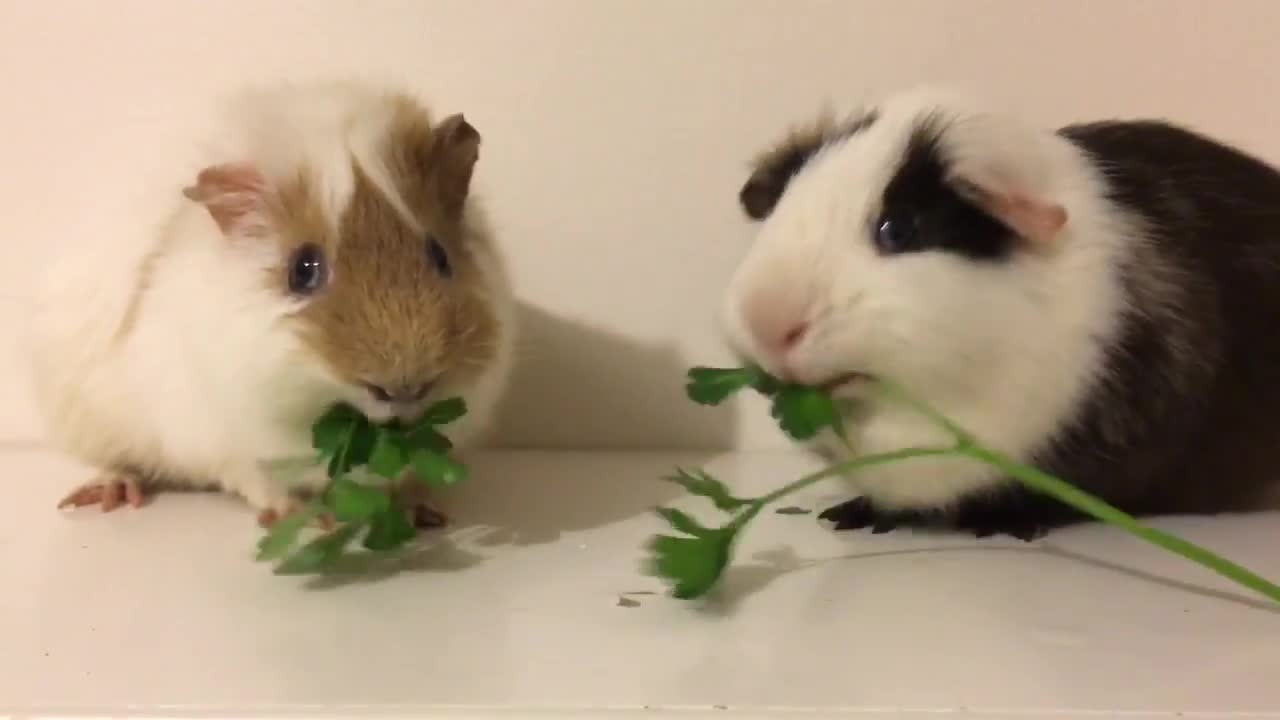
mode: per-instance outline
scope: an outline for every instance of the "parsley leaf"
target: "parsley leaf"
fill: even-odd
[[[411,428],[394,419],[378,426],[352,407],[341,403],[329,409],[312,426],[312,444],[327,471],[329,482],[319,498],[301,511],[277,520],[258,544],[258,560],[284,559],[276,569],[277,574],[300,574],[322,571],[339,557],[357,536],[364,532],[362,544],[369,551],[389,551],[413,539],[416,529],[384,488],[358,483],[349,473],[361,467],[373,474],[395,481],[410,464],[421,481],[434,485],[449,485],[466,478],[467,467],[447,456],[453,444],[437,429],[464,416],[467,410],[464,399],[452,398],[433,404]],[[342,525],[290,553],[308,522],[327,511]]]
[[[705,594],[711,590],[731,559],[731,546],[738,528],[727,527],[716,529],[703,529],[700,535],[692,537],[679,537],[667,535],[658,535],[650,542],[650,549],[653,554],[653,572],[672,583],[672,596],[681,599],[692,599]]]
[[[348,472],[351,468],[367,465],[378,438],[382,431],[362,416],[354,425],[342,472]]]
[[[332,511],[336,519],[341,522],[354,521],[363,521],[390,508],[392,503],[388,494],[381,489],[358,483],[345,476],[334,481],[327,490],[326,504]]]
[[[435,403],[428,408],[420,422],[420,426],[436,426],[445,425],[459,419],[466,414],[467,408],[464,400],[460,397],[455,397]]]
[[[295,543],[305,526],[324,511],[324,506],[319,502],[313,502],[296,512],[279,519],[271,525],[266,536],[259,541],[257,559],[261,561],[277,559],[284,556]]]
[[[431,426],[421,426],[410,431],[404,436],[407,446],[444,453],[454,447],[449,439]]]
[[[352,425],[360,420],[360,414],[348,405],[336,405],[327,412],[312,425],[312,442],[314,447],[326,455],[336,455],[339,451],[341,445],[345,442]]]
[[[368,461],[368,467],[371,472],[379,476],[389,479],[396,479],[407,464],[407,458],[402,445],[403,440],[398,434],[391,431],[386,431],[379,434],[375,442]]]
[[[412,452],[410,459],[414,469],[420,480],[430,485],[452,485],[466,478],[467,470],[465,466],[436,451],[417,449]]]
[[[825,428],[830,428],[839,433],[843,430],[839,411],[829,394],[818,388],[799,385],[784,385],[773,397],[771,415],[786,434],[796,440],[806,440],[812,438]]]
[[[294,554],[281,563],[275,570],[276,574],[285,575],[298,575],[320,572],[338,558],[346,547],[365,526],[361,523],[349,523],[319,537],[304,545]]]
[[[702,405],[718,405],[736,392],[751,386],[756,379],[757,373],[753,368],[726,368],[696,367],[689,370],[687,376],[686,393],[691,400]]]
[[[708,534],[709,530],[701,525],[684,512],[673,508],[661,507],[654,511],[661,517],[666,520],[671,527],[680,532],[696,537],[702,537]]]
[[[680,485],[686,489],[689,493],[710,499],[717,508],[723,511],[731,511],[751,502],[732,495],[723,483],[702,470],[688,471],[681,468],[677,468],[676,474],[665,479]]]
[[[416,535],[416,531],[402,510],[393,507],[372,517],[369,530],[363,541],[363,546],[368,550],[377,552],[391,550],[413,539]]]

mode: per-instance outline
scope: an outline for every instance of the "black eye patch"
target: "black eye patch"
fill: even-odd
[[[1011,230],[976,206],[948,181],[946,164],[939,147],[940,124],[925,121],[912,135],[902,162],[883,192],[881,216],[872,220],[871,240],[882,255],[929,251],[951,252],[976,260],[994,261],[1005,258],[1016,245],[1016,236]]]

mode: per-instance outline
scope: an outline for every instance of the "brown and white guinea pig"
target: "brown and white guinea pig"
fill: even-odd
[[[891,96],[873,109],[794,132],[760,159],[738,198],[759,234],[727,289],[725,327],[734,350],[788,380],[834,386],[838,395],[863,401],[847,436],[854,453],[869,453],[950,440],[928,420],[869,391],[868,378],[890,377],[999,450],[1058,475],[1135,515],[1246,512],[1277,506],[1280,491],[1280,172],[1242,151],[1162,121],[1104,121],[1044,130],[952,90],[919,88]],[[927,526],[1029,539],[1084,518],[971,460],[937,457],[866,469],[850,479],[861,495],[822,514],[840,529]],[[827,439],[821,443],[829,456],[841,445]]]
[[[438,119],[408,94],[354,83],[263,86],[234,96],[211,144],[212,156],[186,187],[173,187],[174,214],[157,230],[78,246],[49,275],[31,326],[35,386],[52,441],[72,455],[100,469],[100,474],[66,498],[64,505],[139,505],[148,490],[159,486],[212,487],[240,495],[268,522],[298,507],[294,491],[321,488],[326,476],[317,466],[287,481],[269,471],[273,465],[313,457],[311,424],[334,403],[347,402],[375,420],[416,418],[433,401],[460,395],[470,412],[447,431],[460,444],[482,429],[508,378],[514,334],[511,289],[502,258],[470,189],[481,136],[460,114]]]

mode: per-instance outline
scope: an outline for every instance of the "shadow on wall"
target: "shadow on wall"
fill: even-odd
[[[685,375],[691,362],[681,356],[673,345],[644,344],[616,333],[577,323],[523,303],[518,308],[521,334],[511,386],[496,416],[490,445],[508,449],[725,450],[733,447],[738,428],[738,416],[732,404],[712,408],[693,404],[684,394]]]
[[[586,453],[575,456],[571,465],[552,453],[516,451],[481,455],[471,460],[474,471],[465,484],[432,493],[432,499],[450,516],[450,525],[445,530],[447,540],[474,549],[513,545],[524,546],[555,542],[564,535],[646,517],[647,531],[638,526],[636,540],[638,549],[649,535],[665,527],[652,512],[655,507],[676,501],[685,494],[681,488],[664,480],[678,467],[700,467],[715,459],[712,455],[695,452],[664,454],[638,452]]]

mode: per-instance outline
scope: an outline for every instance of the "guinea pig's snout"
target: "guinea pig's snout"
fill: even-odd
[[[424,411],[428,397],[435,384],[431,381],[424,383],[409,383],[387,384],[362,383],[363,387],[377,403],[386,407],[391,414],[403,421],[410,422],[416,420]]]
[[[392,404],[411,404],[421,402],[430,393],[433,383],[407,384],[400,384],[388,386],[366,383],[364,385],[376,401]]]
[[[752,297],[744,304],[743,311],[744,326],[753,344],[762,355],[761,362],[769,369],[785,378],[792,374],[791,357],[795,348],[802,344],[810,329],[808,304],[771,293],[762,293]]]

